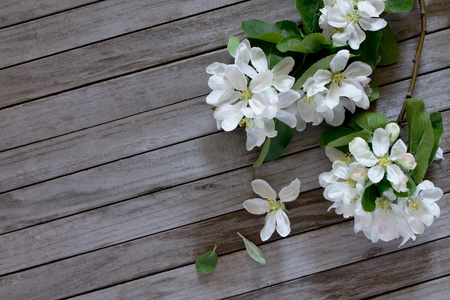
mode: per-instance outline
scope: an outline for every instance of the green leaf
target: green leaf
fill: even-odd
[[[423,100],[413,99],[406,99],[406,117],[408,125],[409,137],[409,151],[415,158],[417,164],[416,168],[412,170],[411,175],[415,182],[420,183],[423,179],[429,165],[429,161],[434,145],[434,132],[429,113],[425,110],[425,106]]]
[[[376,207],[377,192],[377,188],[375,185],[371,185],[367,187],[366,187],[363,194],[361,203],[363,208],[366,212],[372,212],[374,211]]]
[[[397,62],[399,58],[399,51],[398,44],[394,35],[392,31],[388,25],[381,30],[382,35],[378,51],[378,56],[380,56],[380,60],[378,65],[383,66],[393,64]]]
[[[277,43],[286,37],[293,35],[296,36],[302,36],[301,32],[300,32],[296,23],[292,21],[287,20],[281,21],[273,25],[259,20],[252,19],[242,22],[242,28],[246,34],[253,38],[265,41],[272,43]]]
[[[214,249],[202,255],[196,260],[195,264],[197,272],[202,274],[206,274],[212,272],[216,267],[218,263],[218,257],[215,251],[217,247],[217,245],[215,245]]]
[[[380,97],[380,94],[378,85],[377,81],[373,78],[371,76],[371,80],[369,84],[372,91],[369,97],[369,101],[372,102],[376,100]]]
[[[371,141],[371,133],[367,130],[361,130],[356,132],[348,128],[344,127],[332,127],[323,131],[319,138],[319,143],[321,147],[339,147],[348,145],[355,137],[360,137],[367,141]]]
[[[360,54],[355,60],[364,62],[370,65],[373,71],[377,65],[378,57],[378,50],[381,38],[381,31],[379,30],[377,31],[366,31],[366,38],[363,43],[361,43],[359,51],[360,51]]]
[[[253,165],[254,168],[260,167],[261,165],[264,161],[269,151],[271,142],[271,141],[270,137],[268,140],[267,138],[262,148],[259,156],[257,160]]]
[[[232,57],[235,57],[237,49],[241,41],[239,38],[234,37],[230,37],[228,42],[227,49],[229,53]]]
[[[236,233],[241,237],[244,242],[246,249],[247,252],[251,258],[262,265],[265,265],[266,263],[265,259],[260,249],[253,243],[247,239],[238,232]]]
[[[291,88],[294,90],[298,90],[301,88],[308,78],[313,77],[316,72],[321,69],[326,70],[330,69],[330,63],[333,58],[334,58],[335,54],[333,54],[319,60],[308,68],[295,83],[293,87]]]
[[[411,10],[414,2],[414,0],[385,0],[385,12],[393,13],[406,12]]]
[[[436,155],[436,153],[440,145],[441,139],[441,137],[443,133],[443,124],[442,115],[438,112],[434,112],[430,114],[430,119],[434,134],[434,142],[432,151],[429,160],[429,166],[433,162]]]
[[[324,35],[320,33],[314,33],[308,35],[304,38],[297,36],[291,36],[287,37],[280,41],[277,45],[278,50],[282,52],[291,51],[295,52],[308,53],[314,53],[324,48],[331,48],[332,45],[332,41],[327,41]]]
[[[366,112],[359,111],[352,116],[347,124],[348,126],[354,130],[360,130],[365,129],[372,133],[378,128],[384,128],[387,123],[387,119],[383,114]]]
[[[290,142],[295,132],[295,128],[290,127],[281,121],[277,120],[275,126],[276,132],[277,130],[277,135],[273,138],[271,138],[270,147],[267,155],[264,160],[265,162],[274,160],[281,156],[285,151],[285,149]]]
[[[378,192],[380,195],[384,193],[383,192],[392,187],[390,182],[388,181],[386,177],[385,177],[376,185],[377,187]]]
[[[306,34],[310,34],[314,32],[320,32],[320,29],[318,25],[318,22],[320,14],[319,9],[324,8],[323,0],[296,0],[296,7],[299,12],[300,13],[304,29]]]

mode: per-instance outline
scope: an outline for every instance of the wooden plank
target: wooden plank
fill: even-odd
[[[359,235],[355,235],[348,223],[333,226],[299,235],[264,245],[260,247],[265,256],[268,266],[259,265],[251,259],[245,251],[241,251],[220,257],[220,262],[214,272],[205,276],[196,273],[195,268],[193,264],[118,285],[74,298],[78,300],[87,299],[114,299],[119,297],[129,299],[146,299],[150,294],[152,298],[163,299],[192,298],[199,299],[217,299],[240,294],[271,285],[324,271],[344,265],[385,254],[398,251],[398,246],[393,243],[374,245]],[[433,267],[441,265],[442,261],[438,259],[439,255],[448,257],[450,249],[449,238],[424,246],[424,253],[430,257],[429,264]],[[446,225],[438,229],[438,235],[445,236],[445,231],[450,229],[450,224],[446,221]],[[429,240],[430,236],[426,235],[416,240],[416,246]],[[448,263],[442,270],[448,272]],[[387,276],[386,281],[391,277]]]
[[[231,62],[232,58],[225,50],[220,52],[200,56],[190,59],[160,67],[68,92],[58,95],[6,109],[0,110],[0,129],[3,138],[0,142],[0,151],[7,149],[69,133],[143,112],[155,109],[207,94],[209,90],[207,85],[208,75],[205,71],[207,65],[215,61]],[[204,103],[204,100],[197,100]]]
[[[279,160],[275,163],[264,165],[256,173],[251,167],[217,176],[136,199],[33,227],[0,236],[0,262],[2,266],[2,272],[7,273],[42,264],[55,260],[109,246],[192,223],[211,218],[240,209],[243,200],[253,197],[250,188],[250,183],[255,177],[268,179],[274,186],[286,185],[280,178],[292,178],[299,177],[302,182],[302,193],[300,199],[292,206],[295,211],[290,216],[295,233],[331,224],[327,221],[335,222],[339,217],[325,212],[330,203],[322,198],[322,188],[308,193],[312,188],[317,188],[317,174],[299,174],[298,161],[305,160],[305,153],[303,152]],[[236,230],[232,223],[238,219],[243,228],[251,228],[252,224],[243,225],[249,217],[244,210],[242,217],[227,215],[219,220],[212,220],[207,226],[202,222],[197,230],[189,229],[179,236],[189,236],[189,231],[202,231],[199,242],[207,236],[205,227],[212,236],[218,232],[223,235],[225,230],[215,230],[215,225]],[[445,190],[449,180],[440,174],[428,177]],[[262,227],[263,218],[255,216],[252,220],[256,226]],[[320,159],[322,167],[314,166],[314,168],[329,169],[331,164]],[[167,218],[167,211],[178,216],[175,220]],[[258,230],[254,229],[252,238],[256,238]],[[194,237],[189,237],[190,243],[196,241]],[[232,179],[239,177],[239,183]],[[202,199],[209,199],[206,204]],[[445,203],[444,198],[440,203]],[[254,221],[259,219],[259,223]]]
[[[112,0],[98,2],[91,5],[82,7],[23,24],[17,27],[10,27],[0,31],[0,51],[2,55],[0,61],[0,68],[6,67],[64,51],[146,28],[148,29],[154,26],[225,6],[241,2],[242,0],[159,0],[148,1],[134,0]]]
[[[117,121],[12,150],[0,153],[0,193],[23,186],[75,172],[126,157],[153,150],[157,148],[177,143],[217,131],[209,106],[204,103],[204,97],[202,97],[127,118]],[[446,84],[446,80],[450,75],[450,69],[448,69],[418,77],[416,97],[427,99],[427,107],[430,111],[450,109],[450,103],[440,101],[443,94],[450,94],[450,87]],[[395,119],[397,111],[392,109],[393,106],[400,108],[403,100],[403,96],[409,84],[408,80],[391,85],[381,87],[382,98],[377,103],[376,109],[386,114],[389,119]],[[307,145],[315,145],[322,128],[308,128],[308,133],[296,133],[303,136],[296,138],[303,143],[292,149],[300,150]],[[43,132],[49,123],[42,123],[40,128]],[[36,131],[26,131],[22,135],[30,135]],[[73,111],[77,111],[77,107],[68,110],[68,116]],[[180,128],[188,133],[184,135],[179,134]],[[125,107],[134,107],[122,102],[118,102]],[[8,114],[13,119],[20,116],[15,114]],[[81,118],[74,117],[74,121],[81,122]],[[149,121],[158,117],[160,121],[156,122]],[[48,116],[52,111],[42,114]],[[59,128],[56,122],[53,128]],[[17,132],[13,131],[11,126],[9,132]],[[89,116],[94,120],[95,115]],[[36,121],[34,117],[28,119]],[[101,106],[96,108],[101,111]]]
[[[262,289],[232,298],[237,299],[292,299],[300,296],[306,299],[359,299],[373,296],[377,294],[411,285],[445,275],[450,274],[450,267],[447,262],[450,254],[450,238],[445,239],[399,251],[346,266],[316,274],[271,287],[267,287]],[[434,293],[433,286],[426,287],[417,297],[413,293],[418,291],[417,287],[407,298],[404,294],[402,299],[448,299],[448,297],[442,298],[431,297],[434,295],[449,295],[449,284],[444,288],[443,283],[439,282],[441,290]],[[395,292],[394,293],[383,299],[399,299]]]
[[[389,300],[393,299],[398,300],[405,299],[403,300],[416,299],[427,299],[442,300],[446,300],[450,298],[450,275],[445,277],[441,278],[416,285],[373,298],[375,300]],[[427,266],[424,270],[428,270]],[[443,264],[447,264],[445,261]]]
[[[282,240],[275,234],[270,241],[276,241],[261,246],[269,265],[265,267],[259,266],[242,252],[225,255],[243,249],[243,244],[235,231],[239,231],[260,245],[259,232],[263,225],[264,217],[251,215],[243,210],[213,219],[153,235],[126,243],[103,249],[2,277],[0,277],[0,293],[15,295],[10,299],[21,299],[33,296],[37,299],[62,298],[153,274],[145,280],[155,277],[173,280],[172,276],[187,277],[187,283],[175,280],[173,289],[158,280],[149,285],[151,298],[160,298],[152,293],[168,291],[166,297],[178,298],[169,294],[184,289],[186,284],[194,285],[186,290],[186,297],[191,299],[194,295],[192,289],[204,289],[209,293],[213,284],[220,288],[215,291],[220,294],[223,284],[235,282],[237,294],[241,288],[250,289],[261,287],[271,282],[278,283],[284,279],[288,280],[358,261],[374,257],[397,250],[399,242],[373,244],[361,234],[355,235],[350,221],[312,231],[308,230],[337,222],[343,218],[333,213],[327,213],[326,208],[330,203],[321,198],[321,189],[301,195],[299,200],[290,203],[292,231],[290,238]],[[219,243],[218,253],[221,257],[218,269],[206,277],[199,277],[191,265],[185,273],[184,269],[155,274],[162,271],[193,263],[199,254],[207,251],[206,245]],[[439,218],[430,229],[413,243],[409,242],[404,247],[411,247],[447,236],[449,225],[448,218]],[[228,286],[223,289],[224,294],[208,296],[213,299],[233,294]],[[284,259],[290,261],[289,270],[279,269],[278,264],[282,263],[285,267]],[[443,214],[450,212],[450,205],[445,201],[442,210]],[[117,295],[108,294],[104,299],[115,299]],[[201,293],[194,298],[202,299],[206,296]],[[229,282],[233,272],[238,277]],[[247,272],[240,279],[239,271]],[[75,274],[84,274],[71,281]],[[127,299],[135,299],[130,295],[123,295]],[[18,285],[29,289],[17,289]],[[450,200],[449,194],[443,200]],[[243,264],[247,270],[240,270]],[[303,234],[297,234],[304,231],[309,231]],[[234,259],[238,260],[234,263],[230,263]],[[223,278],[224,270],[228,270]],[[265,273],[257,276],[260,271]]]
[[[0,12],[0,28],[16,24],[43,17],[60,12],[99,1],[100,0],[77,0],[65,1],[43,0],[35,1],[37,0],[23,0],[19,1],[15,0],[2,0]]]
[[[1,106],[9,106],[71,89],[110,78],[152,67],[156,65],[217,49],[225,46],[230,35],[243,36],[240,22],[249,18],[259,18],[271,23],[281,19],[292,19],[298,21],[299,17],[298,13],[292,9],[292,4],[282,0],[272,1],[255,0],[223,9],[218,13],[205,14],[158,27],[150,31],[138,32],[43,59],[0,71],[0,84],[3,88],[3,100]],[[437,63],[435,57],[427,58],[428,53],[421,59],[425,61],[429,60],[440,68],[443,62]],[[444,43],[433,37],[430,51]],[[396,80],[404,79],[410,72],[400,72]],[[409,58],[415,55],[404,52],[402,47],[402,54]],[[219,34],[215,28],[221,29]],[[165,39],[159,40],[162,35]]]

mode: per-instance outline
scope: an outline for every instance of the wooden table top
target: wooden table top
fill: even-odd
[[[255,169],[251,166],[259,154],[259,150],[245,151],[245,131],[224,132],[217,130],[210,106],[204,102],[209,90],[205,68],[214,61],[231,62],[226,46],[229,36],[245,37],[240,25],[243,20],[252,18],[273,22],[284,19],[301,21],[293,1],[231,0],[67,0],[3,0],[0,5],[0,242],[0,299],[216,299],[230,297],[236,299],[326,299],[376,297],[380,299],[450,299],[450,155],[449,123],[450,119],[450,51],[450,2],[446,0],[427,0],[428,33],[425,40],[414,97],[425,100],[427,109],[442,112],[446,129],[442,138],[445,160],[434,163],[426,176],[446,193],[439,203],[442,215],[421,236],[399,248],[400,241],[371,243],[362,233],[353,234],[352,221],[327,210],[331,203],[324,199],[317,178],[320,173],[331,169],[331,164],[318,144],[318,137],[323,128],[310,126],[302,133],[297,132],[284,157]],[[381,97],[369,110],[383,113],[390,119],[396,119],[408,88],[420,29],[418,6],[416,2],[411,12],[385,16],[399,41],[400,59],[397,64],[376,69],[375,76],[380,86]],[[254,196],[249,182],[261,177],[278,190],[298,177],[301,181],[301,194],[297,200],[289,204],[292,233],[284,239],[275,234],[263,244],[258,236],[265,217],[252,215],[243,209],[242,202]],[[198,256],[212,249],[218,243],[219,264],[215,271],[206,275],[196,273],[194,263]],[[236,231],[259,245],[268,264],[263,267],[250,259]]]

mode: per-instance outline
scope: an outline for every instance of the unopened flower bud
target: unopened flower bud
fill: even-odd
[[[406,153],[405,156],[398,161],[405,169],[412,170],[417,166],[417,164],[413,155],[409,153]]]
[[[395,123],[388,123],[385,128],[389,135],[390,142],[391,146],[398,138],[400,133],[400,129],[398,125]]]

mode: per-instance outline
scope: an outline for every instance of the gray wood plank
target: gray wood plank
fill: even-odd
[[[37,0],[2,0],[0,12],[0,28],[28,21],[34,19],[43,17],[63,11],[75,8],[84,5],[100,1],[98,0],[77,0],[65,1],[43,0],[35,1]]]
[[[113,161],[121,158],[138,154],[215,132],[217,131],[210,107],[204,103],[204,97],[202,97],[116,121],[99,126],[8,151],[0,153],[0,193],[13,189],[82,170]],[[442,95],[450,93],[450,87],[446,84],[446,80],[450,75],[450,68],[419,77],[415,97],[426,99],[429,111],[450,109],[450,103],[441,101]],[[380,91],[382,95],[375,106],[376,110],[385,113],[388,118],[395,119],[397,111],[391,107],[400,107],[410,81],[404,81],[395,84],[382,87]],[[314,145],[322,128],[308,128],[308,134],[298,133],[302,140],[309,139],[296,150],[307,145]],[[80,110],[76,107],[65,109],[55,109],[63,112],[67,116]],[[45,109],[38,111],[38,115],[50,116],[53,112],[45,105]],[[117,101],[125,111],[129,107],[136,107],[123,102]],[[21,135],[39,135],[34,131],[24,131]],[[101,118],[96,114],[89,115],[93,120]],[[40,128],[43,132],[49,123],[43,123]],[[14,119],[20,115],[14,114],[4,114]],[[8,132],[15,132],[20,131],[10,126]],[[187,133],[182,135],[178,134],[181,127]],[[82,122],[82,118],[74,117],[73,121]],[[52,128],[61,128],[56,121]],[[156,104],[160,98],[155,94]],[[38,130],[39,124],[32,127]],[[155,73],[155,79],[161,74]],[[152,122],[156,117],[159,122]],[[36,121],[34,117],[27,118]],[[394,103],[391,99],[398,99]],[[101,105],[97,107],[101,112]],[[131,83],[132,88],[137,86]],[[30,110],[33,115],[36,111]],[[129,85],[124,82],[123,86]],[[16,133],[19,139],[20,134]]]
[[[215,61],[231,62],[233,58],[225,51],[219,51],[190,59],[111,80],[18,106],[0,110],[0,129],[2,136],[0,143],[0,150],[21,146],[26,143],[31,143],[76,131],[151,110],[166,106],[202,95],[206,95],[210,91],[207,85],[208,75],[205,71],[207,65]]]
[[[230,252],[242,250],[243,244],[235,231],[239,231],[260,245],[259,232],[263,225],[263,216],[253,216],[242,210],[228,215],[168,231],[111,247],[88,253],[0,278],[0,291],[14,295],[11,299],[42,299],[59,298],[77,294],[145,276],[161,278],[171,273],[170,277],[177,274],[176,270],[158,274],[162,271],[193,263],[199,254],[207,251],[210,244],[219,243],[218,254],[221,255],[218,269],[207,277],[197,277],[194,268],[190,267],[191,275],[182,271],[180,277],[187,276],[192,288],[188,288],[186,297],[193,297],[192,289],[201,289],[204,283],[211,286],[205,288],[209,291],[212,284],[216,285],[218,294],[223,287],[224,294],[209,295],[213,299],[229,295],[231,286],[224,287],[230,278],[221,277],[224,269],[219,269]],[[255,274],[261,270],[255,262],[239,254],[237,264],[229,264],[230,271],[225,276],[242,271],[247,272],[241,279],[245,278],[253,289],[272,282],[278,283],[285,277],[294,278],[295,274],[291,274],[295,265],[297,276],[304,276],[303,271],[311,274],[353,262],[374,257],[397,250],[399,242],[373,244],[361,234],[354,235],[350,221],[301,234],[297,233],[337,222],[341,217],[326,212],[326,208],[330,204],[321,198],[321,189],[312,192],[301,194],[299,199],[289,205],[291,222],[293,231],[290,237],[281,241],[285,246],[280,245],[278,236],[271,238],[272,243],[261,245],[268,264],[263,270],[265,275],[259,276]],[[409,242],[402,249],[414,246],[447,236],[450,225],[447,218],[439,218],[428,231],[413,243]],[[178,279],[173,289],[158,281],[149,287],[155,292],[176,292],[185,286],[178,286]],[[282,259],[290,260],[290,270],[281,275],[277,266]],[[246,283],[241,284],[236,277],[236,290],[250,287]],[[294,244],[302,249],[291,249],[288,240],[297,240],[302,239]],[[446,200],[442,213],[448,213],[450,208]],[[109,294],[103,299],[116,299],[117,295]],[[70,280],[75,274],[85,274],[76,280]],[[276,274],[271,280],[265,277],[271,276],[271,269]],[[130,295],[123,295],[127,299],[135,299]],[[206,295],[200,294],[195,296],[203,299]],[[151,298],[160,298],[150,292]],[[29,289],[17,289],[24,285]],[[450,199],[447,193],[443,200]],[[201,281],[198,285],[196,278]],[[244,265],[246,270],[241,270]]]
[[[32,60],[103,40],[146,28],[150,28],[160,24],[179,19],[239,2],[243,0],[154,0],[150,1],[132,0],[111,0],[98,2],[91,5],[68,11],[24,24],[20,26],[7,28],[0,31],[0,54],[0,68],[2,68]]]
[[[199,299],[217,299],[240,294],[267,286],[324,271],[344,265],[396,251],[399,246],[392,244],[374,245],[369,241],[358,235],[354,234],[348,223],[333,226],[299,235],[264,245],[260,247],[269,265],[263,266],[259,265],[251,259],[245,251],[241,251],[220,257],[220,262],[214,272],[205,276],[196,273],[194,265],[190,265],[125,283],[74,298],[78,300],[85,299],[146,299],[150,297],[160,299],[192,298]],[[423,249],[422,254],[432,267],[443,265],[440,256],[448,257],[450,249],[450,238],[423,246],[419,251]],[[438,229],[437,235],[443,237],[450,228],[449,221],[446,225]],[[416,245],[429,241],[430,235],[422,237],[416,241]],[[450,271],[447,263],[440,271],[444,272]]]
[[[259,18],[271,23],[281,19],[288,19],[299,20],[299,14],[292,8],[292,4],[281,0],[267,2],[262,0],[255,0],[223,9],[218,12],[199,16],[157,27],[152,30],[139,32],[60,54],[5,70],[0,70],[0,84],[3,88],[3,96],[2,107],[12,105],[99,81],[148,68],[160,64],[220,48],[225,46],[230,35],[243,36],[240,22],[249,18]],[[395,80],[409,76],[410,72],[398,72],[402,75]],[[438,46],[433,44],[430,49]],[[428,60],[425,54],[423,60]],[[221,28],[219,32],[214,28]],[[165,39],[159,40],[162,35]],[[414,30],[411,35],[416,35]],[[440,41],[434,41],[440,45]]]
[[[229,299],[258,299],[263,300],[276,299],[293,299],[301,295],[301,299],[359,299],[373,296],[377,294],[411,285],[445,275],[450,274],[450,267],[447,262],[450,254],[450,238],[399,251],[346,266],[316,274],[271,287],[268,287]],[[445,281],[437,282],[439,290],[434,290],[434,285],[418,284],[409,294],[400,296],[395,292],[380,299],[449,299],[441,297],[445,294],[449,296],[449,285],[445,286]]]
[[[450,298],[450,275],[442,278],[419,284],[396,291],[372,298],[375,300],[402,300],[400,299],[407,300],[411,299],[424,300],[428,299],[439,300],[446,300]],[[428,266],[423,270],[429,271]],[[444,264],[447,262],[443,262]]]

